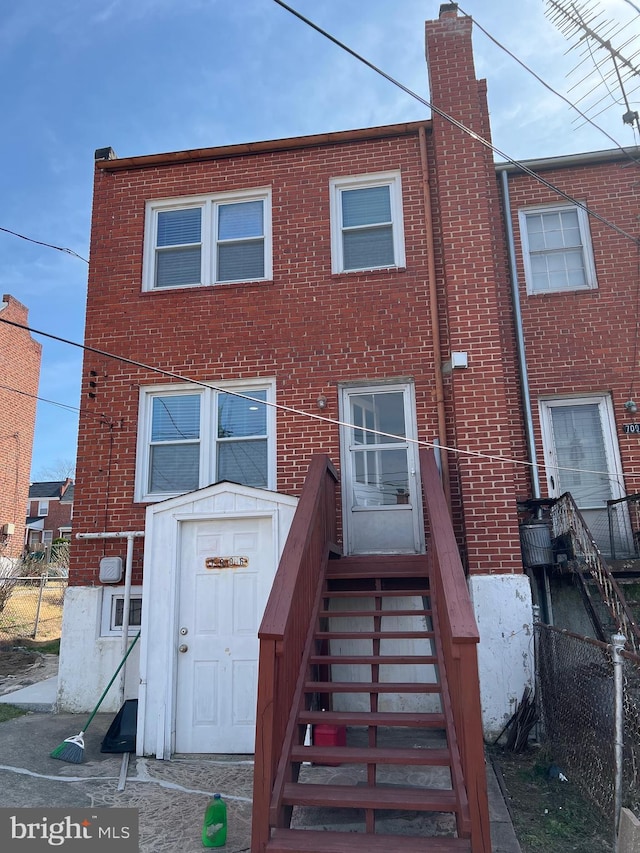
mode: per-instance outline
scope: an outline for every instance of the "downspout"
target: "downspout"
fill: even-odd
[[[504,215],[508,247],[509,262],[517,348],[518,364],[525,419],[525,433],[528,456],[531,464],[531,481],[533,498],[538,499],[541,495],[537,457],[534,434],[531,399],[529,389],[528,373],[519,292],[519,283],[517,269],[514,236],[511,215],[511,210],[507,171],[503,170],[501,174]]]
[[[448,445],[445,412],[439,315],[437,295],[435,255],[434,246],[431,192],[428,171],[428,163],[425,128],[422,124],[418,130],[424,202],[428,271],[428,286],[429,302],[432,325],[432,334],[434,357],[434,368],[436,392],[436,404],[438,427],[438,441],[441,449],[440,454],[443,488],[448,507],[451,515],[451,497],[449,463],[447,449]]]

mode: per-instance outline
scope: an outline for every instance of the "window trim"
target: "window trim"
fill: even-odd
[[[145,218],[142,285],[143,292],[163,292],[195,287],[219,286],[254,281],[271,281],[273,276],[272,241],[272,192],[270,187],[259,188],[147,201],[145,207]],[[263,201],[264,251],[264,277],[217,281],[216,269],[218,240],[215,231],[218,219],[217,210],[220,205],[245,202]],[[158,213],[176,210],[198,208],[202,209],[201,234],[201,279],[199,283],[182,284],[163,287],[155,287],[156,251]]]
[[[332,178],[329,183],[330,195],[331,245],[332,273],[337,274],[359,273],[371,270],[386,269],[400,269],[406,267],[401,175],[400,169],[379,173]],[[350,269],[344,269],[344,257],[341,194],[344,190],[364,189],[378,186],[389,186],[390,196],[392,233],[395,263],[390,265],[372,266]]]
[[[172,394],[201,395],[200,418],[200,431],[199,484],[197,488],[202,488],[217,481],[215,474],[217,462],[217,439],[213,431],[217,414],[217,392],[234,391],[251,396],[252,391],[266,391],[267,404],[275,402],[276,386],[274,378],[254,379],[215,382],[211,384],[195,385],[191,383],[172,383],[140,387],[136,457],[136,471],[134,495],[134,502],[154,503],[178,496],[185,492],[173,492],[153,493],[147,491],[150,457],[149,449],[151,445],[152,401],[154,397]],[[264,488],[272,491],[276,489],[276,412],[273,405],[266,405],[267,484]]]
[[[578,205],[553,203],[522,208],[518,210],[518,215],[526,288],[528,295],[540,295],[550,293],[568,293],[596,289],[598,288],[588,215],[585,210]],[[527,224],[527,216],[532,215],[566,211],[575,210],[577,213],[586,283],[582,286],[561,288],[551,288],[543,290],[535,289],[533,283],[533,272],[531,266],[531,251],[529,247],[529,240]],[[545,254],[545,252],[537,252],[533,254]]]
[[[116,601],[120,599],[124,601],[124,587],[121,586],[109,587],[104,586],[102,592],[102,603],[100,621],[100,637],[122,637],[122,626],[114,626]],[[142,599],[143,586],[131,586],[130,600],[138,599]],[[128,629],[128,636],[136,636],[141,626],[129,624]]]

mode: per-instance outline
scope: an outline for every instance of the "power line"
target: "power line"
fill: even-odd
[[[88,264],[88,260],[69,248],[62,247],[52,244],[34,239],[4,227],[0,227],[0,231],[17,237],[31,243],[49,248],[68,254],[81,260]]]
[[[635,237],[586,205],[554,185],[520,161],[514,159],[482,136],[400,82],[293,8],[281,0],[272,0],[277,4],[292,14],[313,29],[348,53],[423,105],[497,155],[501,157],[550,190],[599,221],[636,245],[640,245],[640,238]]]
[[[195,379],[158,367],[74,341],[13,321],[0,317],[0,322],[91,353],[189,384],[231,395],[247,401],[264,405],[280,411],[338,426],[392,439],[417,446],[435,449],[469,457],[523,466],[529,468],[534,467],[534,463],[520,459],[447,446],[434,442],[402,436],[305,411],[271,401],[257,398],[229,388],[219,386],[213,383]],[[606,471],[599,471],[581,468],[567,468],[560,466],[553,466],[554,470],[596,474],[618,480],[619,474]]]
[[[606,137],[624,154],[633,162],[637,164],[640,162],[613,137],[603,128],[598,125],[583,112],[568,98],[556,90],[550,85],[508,48],[492,35],[482,26],[478,22],[476,18],[472,16],[472,21],[474,26],[478,29],[497,46],[529,73],[542,85],[549,91],[557,97],[564,101],[567,105],[578,113],[583,119]],[[458,5],[461,12],[467,17],[471,16],[467,13]]]
[[[100,420],[104,422],[109,422],[109,419],[103,415],[97,416],[78,407],[45,398],[38,395],[27,393],[29,392],[4,385],[0,385],[0,389],[21,395],[38,401],[47,403],[63,409],[78,413],[82,413]]]

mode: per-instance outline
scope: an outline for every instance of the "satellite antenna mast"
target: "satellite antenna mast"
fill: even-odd
[[[546,16],[572,43],[569,50],[581,48],[583,57],[573,71],[577,71],[589,58],[593,66],[573,88],[586,84],[595,74],[600,79],[578,100],[583,100],[591,95],[597,98],[588,108],[594,109],[610,98],[615,103],[624,103],[626,110],[622,117],[623,122],[640,130],[639,113],[631,108],[626,87],[633,85],[630,94],[637,90],[640,84],[640,70],[634,62],[640,55],[636,34],[629,37],[624,34],[628,24],[621,25],[605,18],[597,2],[578,2],[574,0],[547,0]],[[607,92],[602,97],[597,90],[603,85]],[[615,96],[613,88],[619,89],[620,97]],[[600,113],[609,107],[603,106]]]

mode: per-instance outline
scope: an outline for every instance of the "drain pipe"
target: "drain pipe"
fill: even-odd
[[[127,538],[127,546],[125,568],[125,578],[122,623],[121,660],[125,656],[128,646],[129,617],[131,593],[134,538],[144,537],[144,531],[127,531],[123,532],[83,533],[76,534],[77,539],[85,540],[98,539],[102,540]],[[126,664],[122,669],[119,688],[120,696],[120,707],[124,702],[126,670]]]
[[[446,424],[440,331],[436,281],[435,252],[434,247],[431,192],[428,171],[428,163],[425,128],[422,124],[418,130],[423,189],[428,270],[429,286],[429,302],[432,324],[432,333],[434,357],[434,371],[436,391],[436,405],[438,425],[438,443],[440,447],[441,471],[443,488],[448,507],[451,515],[451,494],[448,451],[444,448],[448,447]]]
[[[516,337],[518,362],[525,418],[525,432],[528,455],[531,463],[531,481],[533,497],[537,499],[541,497],[539,474],[535,444],[531,401],[529,389],[528,373],[521,310],[515,248],[507,170],[501,170],[503,206],[508,246],[508,250]]]

